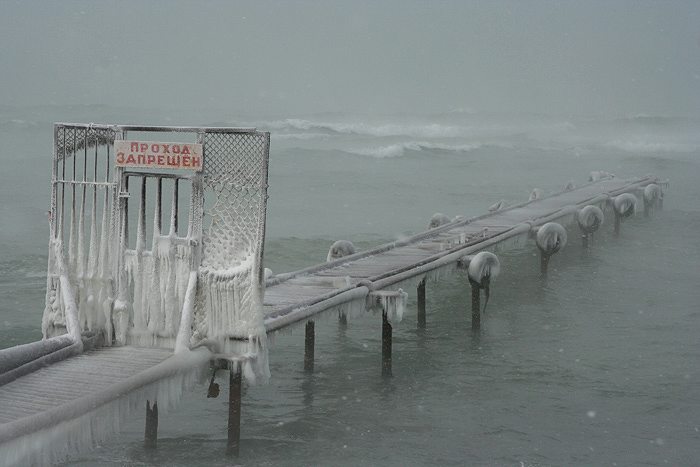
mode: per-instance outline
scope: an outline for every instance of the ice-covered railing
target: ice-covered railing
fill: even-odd
[[[45,338],[66,333],[71,307],[68,298],[73,294],[78,323],[77,335],[88,330],[103,333],[106,344],[131,344],[185,349],[204,341],[223,353],[236,353],[246,357],[250,377],[267,377],[265,330],[262,315],[262,260],[266,210],[269,134],[251,129],[117,126],[76,124],[56,124],[55,129],[50,219],[52,239],[50,256],[43,330]],[[172,138],[194,140],[203,147],[202,172],[115,167],[114,141],[136,139],[149,142]],[[58,258],[66,259],[63,268]]]

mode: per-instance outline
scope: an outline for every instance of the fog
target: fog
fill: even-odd
[[[320,112],[413,113],[461,110],[485,112],[584,115],[699,115],[700,98],[700,3],[693,1],[574,1],[422,2],[409,1],[355,2],[262,1],[258,2],[190,1],[32,1],[3,1],[0,5],[0,104],[99,104],[156,108],[204,108],[239,115],[316,113]]]

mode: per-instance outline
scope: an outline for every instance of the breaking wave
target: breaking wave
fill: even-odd
[[[439,124],[435,123],[417,124],[396,124],[392,123],[382,124],[373,124],[358,122],[318,122],[302,119],[286,119],[267,122],[261,122],[256,126],[270,130],[284,131],[294,135],[300,131],[326,135],[332,134],[358,135],[379,137],[398,136],[405,136],[421,138],[442,138],[463,136],[468,129],[464,127]]]
[[[606,147],[617,149],[627,152],[646,153],[664,152],[679,153],[687,153],[700,151],[700,144],[679,142],[635,140],[614,140],[605,144]]]
[[[457,152],[468,152],[489,146],[510,147],[506,144],[500,145],[475,143],[473,144],[454,144],[456,145],[426,142],[406,142],[368,148],[347,150],[345,151],[352,154],[377,158],[390,158],[403,156],[410,152],[434,151]]]

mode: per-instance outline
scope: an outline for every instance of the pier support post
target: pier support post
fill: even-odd
[[[144,447],[148,449],[155,449],[157,446],[158,415],[158,407],[155,401],[151,407],[150,401],[146,400],[146,412],[145,435]]]
[[[305,331],[305,340],[304,363],[304,371],[310,373],[314,372],[314,363],[315,341],[315,325],[314,321],[309,320],[306,324]]]
[[[470,279],[471,289],[471,307],[472,305],[471,323],[472,331],[479,331],[481,327],[481,313],[480,296],[481,286],[476,282]]]
[[[577,211],[577,220],[579,227],[582,232],[582,240],[584,249],[588,248],[590,239],[595,231],[597,231],[604,221],[604,213],[598,206],[592,205],[588,205]]]
[[[540,269],[543,276],[547,274],[548,266],[551,256],[559,251],[567,244],[567,233],[563,226],[557,223],[549,222],[536,229],[536,242],[537,246],[540,251]]]
[[[338,321],[339,325],[342,329],[345,329],[347,326],[347,314],[343,312],[340,312],[338,317]]]
[[[382,311],[382,376],[392,376],[392,326],[387,317],[386,311]]]
[[[242,381],[240,363],[236,362],[230,367],[229,390],[229,405],[227,455],[238,457],[240,444],[240,432]]]
[[[614,234],[618,236],[620,232],[620,227],[622,218],[626,218],[631,216],[635,213],[637,201],[637,198],[632,193],[624,193],[617,196],[613,199],[613,209],[615,216]]]
[[[426,288],[426,283],[425,279],[420,282],[417,288],[417,325],[418,329],[426,329],[426,294],[425,290]]]

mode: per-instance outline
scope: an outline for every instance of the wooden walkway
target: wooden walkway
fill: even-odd
[[[306,320],[323,311],[364,298],[372,291],[395,287],[405,281],[417,280],[434,270],[457,262],[462,256],[485,250],[499,250],[524,243],[530,235],[531,229],[553,221],[566,225],[576,223],[575,216],[578,209],[588,205],[605,206],[610,198],[626,192],[637,192],[648,184],[659,182],[654,177],[629,180],[613,178],[590,183],[581,187],[477,217],[453,222],[402,241],[383,245],[377,248],[299,271],[275,276],[269,280],[264,297],[265,324],[269,332]],[[612,219],[607,219],[606,224],[612,224]]]
[[[111,427],[119,424],[118,411],[124,412],[130,403],[127,395],[141,391],[148,398],[167,404],[170,397],[175,398],[179,395],[168,393],[182,391],[186,379],[193,379],[202,368],[207,368],[211,354],[204,349],[183,355],[173,354],[172,350],[126,347],[108,347],[90,351],[47,366],[4,385],[0,386],[0,445],[4,454],[0,458],[2,465],[28,462],[32,465],[43,465],[62,458],[61,445],[65,445],[66,454],[77,446],[90,447],[105,434],[114,431]],[[25,449],[33,444],[37,446],[47,445],[46,454],[40,449]],[[72,429],[63,430],[61,425],[72,424]],[[76,425],[83,424],[83,429],[75,430]],[[166,386],[174,380],[175,384]],[[34,452],[27,457],[29,451]]]

